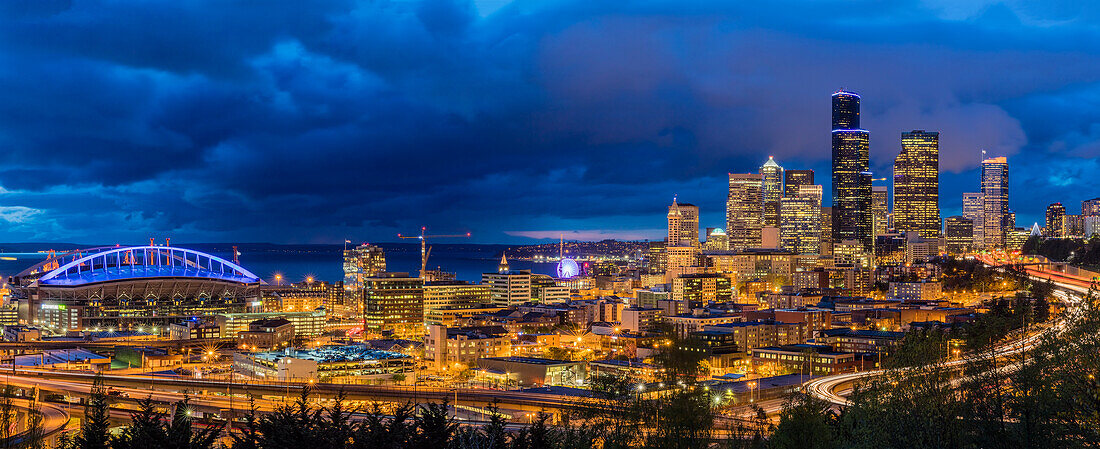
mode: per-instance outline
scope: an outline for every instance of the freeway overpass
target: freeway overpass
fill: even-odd
[[[529,412],[545,411],[556,416],[565,411],[596,405],[591,401],[582,398],[540,393],[464,388],[454,389],[420,386],[415,387],[285,382],[258,384],[212,380],[155,377],[135,375],[101,375],[105,385],[118,392],[117,402],[132,403],[150,396],[156,401],[169,404],[190,396],[192,405],[199,411],[223,414],[231,410],[246,411],[249,395],[260,399],[257,404],[264,410],[270,410],[287,400],[294,400],[306,386],[311,388],[317,398],[331,398],[342,391],[348,401],[379,401],[424,403],[445,401],[467,407],[483,407],[496,401],[499,408]],[[4,382],[22,388],[38,388],[42,391],[77,397],[88,397],[95,374],[22,369],[16,369],[14,374],[6,369],[0,375]]]

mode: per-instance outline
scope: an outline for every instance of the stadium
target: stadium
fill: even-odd
[[[19,320],[58,332],[99,329],[126,330],[141,328],[165,330],[167,325],[186,317],[248,311],[257,297],[261,279],[238,264],[210,254],[183,248],[163,246],[121,246],[77,250],[50,257],[8,279],[14,298],[18,303]]]

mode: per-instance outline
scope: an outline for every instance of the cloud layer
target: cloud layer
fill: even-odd
[[[813,168],[828,192],[829,94],[842,87],[863,95],[863,126],[871,131],[873,169],[886,177],[904,130],[924,129],[941,131],[943,210],[958,213],[961,192],[976,189],[980,150],[1009,156],[1012,165],[1013,203],[1021,222],[1039,221],[1047,202],[1063,201],[1073,213],[1082,199],[1100,196],[1094,185],[1100,146],[1100,33],[1093,25],[1100,14],[1090,3],[942,2],[693,2],[479,1],[441,0],[376,2],[342,0],[270,3],[19,0],[0,5],[0,207],[1,241],[139,242],[154,234],[186,241],[341,242],[344,238],[384,241],[426,225],[439,232],[473,232],[475,241],[494,242],[554,238],[564,229],[592,238],[645,236],[662,226],[665,207],[674,194],[701,207],[704,226],[720,225],[724,216],[725,173],[754,171],[771,154],[787,168]]]

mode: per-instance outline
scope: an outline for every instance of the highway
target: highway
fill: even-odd
[[[42,423],[43,437],[49,436],[65,428],[70,419],[68,412],[59,405],[38,401],[35,405],[36,409],[42,414],[43,419]],[[12,399],[12,404],[25,414],[29,414],[31,405],[31,401],[26,399]],[[12,436],[8,443],[19,445],[27,436],[27,431],[25,430]]]
[[[853,373],[847,373],[824,377],[810,381],[803,386],[803,390],[817,398],[822,399],[839,406],[848,406],[850,402],[842,393],[858,381],[884,374],[886,370],[873,370]],[[941,363],[941,367],[953,367],[990,357],[1004,357],[1030,350],[1042,337],[1051,332],[1058,332],[1065,328],[1065,317],[1038,331],[1028,335],[1021,339],[1011,341],[997,347],[990,353],[977,354]],[[1050,280],[1056,288],[1055,294],[1065,302],[1072,303],[1079,301],[1083,295],[1088,293],[1091,283],[1077,279],[1065,279],[1064,274],[1043,268],[1027,268],[1027,274],[1034,280],[1045,281]],[[978,259],[987,265],[998,266],[998,261],[984,255]]]
[[[174,378],[153,378],[137,375],[101,375],[105,384],[118,393],[113,399],[117,402],[135,402],[150,396],[158,402],[174,403],[188,396],[193,407],[210,412],[234,409],[239,410],[246,408],[248,394],[258,399],[256,404],[266,411],[295,398],[306,385],[314,390],[313,399],[329,399],[343,391],[348,401],[439,402],[446,401],[472,407],[483,407],[497,400],[499,408],[531,412],[546,411],[551,413],[574,408],[587,401],[581,398],[540,393],[463,388],[459,389],[365,385],[284,383],[270,384],[247,384],[236,382]],[[87,397],[92,387],[93,374],[22,369],[16,369],[16,375],[5,369],[0,375],[10,385],[26,388],[38,387],[42,390]]]

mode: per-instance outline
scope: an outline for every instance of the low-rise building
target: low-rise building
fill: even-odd
[[[238,346],[254,349],[273,349],[290,345],[295,337],[295,332],[294,325],[288,320],[284,318],[260,319],[249,324],[249,331],[238,332],[237,339]]]
[[[491,357],[479,359],[477,363],[479,368],[513,374],[520,386],[544,386],[553,385],[576,386],[582,385],[587,377],[584,361],[569,361],[527,357]]]
[[[490,326],[450,328],[439,325],[431,325],[425,341],[425,357],[433,361],[436,368],[440,369],[458,364],[466,366],[473,366],[478,359],[488,357],[506,357],[511,355],[512,344],[509,332],[501,326]]]
[[[766,308],[777,309],[797,308],[817,305],[822,300],[823,296],[819,294],[815,294],[800,292],[768,292],[763,295],[762,301]]]
[[[855,371],[858,365],[855,354],[835,352],[828,345],[796,344],[783,346],[757,348],[752,350],[752,361],[754,365],[762,365],[769,364],[774,365],[780,369],[804,373],[808,375],[829,375]]]
[[[752,349],[761,347],[804,343],[803,336],[804,332],[802,323],[785,323],[769,319],[765,320],[730,323],[706,326],[704,331],[711,333],[713,339],[736,345],[738,351],[744,354],[751,354]],[[725,334],[725,337],[719,337],[718,334]]]
[[[3,335],[3,340],[10,342],[21,342],[36,341],[41,339],[41,331],[37,328],[28,326],[12,325],[4,326]]]
[[[114,350],[113,362],[119,365],[129,368],[140,368],[144,369],[163,368],[174,366],[182,365],[183,361],[183,355],[168,352],[165,348],[150,347],[118,346]]]
[[[212,339],[220,338],[221,334],[221,330],[217,323],[211,320],[206,320],[196,317],[194,317],[178,323],[173,323],[169,325],[169,335],[170,339],[175,340]]]
[[[663,314],[661,309],[655,308],[648,308],[630,307],[622,310],[621,330],[635,332],[652,330],[660,321]]]
[[[904,337],[905,333],[901,332],[870,330],[855,330],[848,328],[822,330],[815,339],[816,343],[827,345],[840,352],[861,353],[870,353],[886,355],[892,352]]]
[[[221,338],[236,338],[239,332],[248,331],[251,323],[257,320],[279,318],[285,318],[294,325],[294,331],[296,336],[313,338],[321,335],[325,332],[327,312],[322,308],[312,311],[292,312],[231,313],[214,315],[214,320],[221,330]]]
[[[891,297],[906,300],[934,300],[942,297],[942,283],[937,281],[922,281],[918,282],[889,282],[889,293]]]
[[[501,307],[489,306],[480,306],[478,307],[467,307],[441,308],[425,311],[425,324],[429,326],[434,325],[441,325],[451,327],[461,326],[479,315],[494,314],[506,309]]]
[[[743,317],[739,314],[709,314],[701,313],[699,314],[686,314],[666,316],[663,320],[673,326],[678,335],[682,337],[687,336],[689,333],[703,330],[707,326],[743,321]]]
[[[280,351],[260,352],[241,352],[234,355],[233,369],[238,373],[262,380],[295,381],[315,380],[322,382],[349,383],[365,383],[390,380],[397,376],[403,376],[412,373],[415,367],[413,358],[407,355],[395,352],[375,350],[363,345],[350,345],[348,346],[328,346],[312,349],[298,349],[288,348]]]

